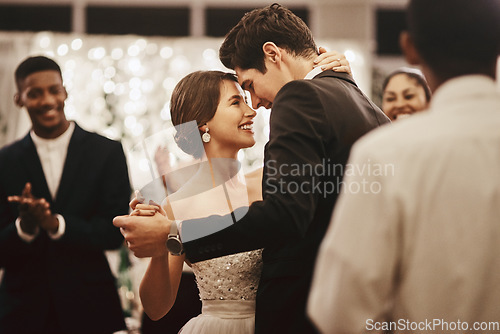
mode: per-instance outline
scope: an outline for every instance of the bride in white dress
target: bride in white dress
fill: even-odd
[[[198,138],[207,132],[211,137],[204,136],[203,145],[196,145],[196,138],[189,131],[189,127],[177,127],[177,144],[187,153],[199,158],[206,154],[207,160],[200,164],[197,173],[177,191],[168,197],[162,204],[162,213],[179,220],[206,217],[214,214],[225,215],[240,207],[248,206],[252,202],[261,199],[261,169],[243,177],[238,171],[237,154],[240,149],[250,147],[255,144],[253,133],[252,120],[257,113],[246,104],[245,95],[233,74],[217,71],[198,71],[188,75],[178,83],[172,95],[171,104],[171,116],[174,125],[181,125],[196,120],[199,131]],[[255,299],[262,266],[261,251],[257,250],[222,257],[193,264],[192,269],[195,275],[202,302],[202,311],[200,315],[190,320],[181,330],[182,334],[189,333],[253,333],[254,329]],[[140,286],[140,296],[146,313],[153,321],[163,317],[171,308],[175,300],[185,259],[184,255],[176,256],[166,252],[161,256],[152,258]],[[134,200],[130,205],[135,207],[138,200]]]
[[[196,158],[206,157],[205,162],[199,164],[199,168],[195,175],[178,190],[167,198],[160,207],[143,204],[136,198],[131,201],[132,215],[150,215],[153,208],[172,219],[181,220],[227,214],[240,207],[247,207],[253,202],[262,199],[262,168],[244,176],[239,173],[237,155],[240,149],[255,145],[252,125],[256,112],[246,104],[245,95],[233,74],[216,71],[198,71],[188,75],[179,82],[173,92],[170,105],[173,124],[180,130],[176,136],[177,145]],[[255,250],[190,264],[195,275],[202,303],[201,314],[187,322],[179,333],[214,334],[254,334],[255,302],[262,266],[261,250]],[[171,308],[175,301],[186,256],[169,254],[165,248],[163,255],[152,257],[140,286],[140,297],[146,314],[153,320],[161,319]],[[350,72],[350,65],[338,67],[335,61],[340,55],[335,52],[325,52],[318,59],[323,69],[334,69]],[[181,125],[194,121],[196,135],[187,132]],[[203,138],[203,145],[193,144],[195,136]]]

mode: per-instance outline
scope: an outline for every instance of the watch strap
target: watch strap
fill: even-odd
[[[169,235],[177,235],[177,236],[179,235],[178,231],[177,222],[178,221],[174,220],[171,225],[170,228]]]

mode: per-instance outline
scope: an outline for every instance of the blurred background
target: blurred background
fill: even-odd
[[[27,114],[16,107],[13,100],[15,91],[14,70],[23,59],[32,55],[46,55],[56,60],[62,68],[64,83],[69,94],[66,104],[67,118],[76,121],[84,128],[121,141],[127,153],[131,179],[135,189],[144,185],[141,175],[149,168],[134,156],[134,148],[171,127],[169,107],[170,94],[178,81],[191,71],[214,69],[226,70],[218,59],[218,48],[224,36],[247,11],[273,3],[259,0],[4,0],[0,1],[0,147],[25,135],[30,126]],[[354,78],[364,93],[380,106],[382,81],[387,74],[398,67],[407,66],[401,53],[398,42],[399,32],[405,28],[405,7],[408,0],[281,0],[281,4],[289,8],[306,22],[315,36],[318,46],[344,53],[350,62]],[[130,319],[136,319],[136,329],[141,315],[140,303],[136,292],[147,263],[131,256],[125,247],[119,251],[109,253],[110,262],[117,277],[124,307]],[[257,143],[253,148],[244,150],[239,157],[246,171],[262,166],[263,147],[268,138],[268,124],[269,110],[260,109],[254,126]]]
[[[75,120],[85,128],[99,132],[111,138],[121,139],[126,149],[157,132],[170,122],[168,103],[173,88],[180,78],[197,69],[224,69],[218,58],[218,49],[223,37],[247,11],[270,4],[270,1],[206,0],[0,0],[0,116],[0,146],[24,135],[30,126],[25,112],[19,112],[12,99],[14,92],[13,72],[18,63],[28,55],[43,54],[54,58],[61,66],[69,96],[66,109],[68,118]],[[398,34],[404,27],[404,10],[407,0],[282,0],[281,4],[291,9],[310,26],[319,46],[345,53],[351,64],[354,77],[361,89],[378,104],[380,100],[380,79],[389,71],[405,64],[398,47]],[[258,144],[244,155],[245,166],[256,166],[262,153],[262,144]],[[263,131],[257,133],[258,143],[265,142],[267,134],[266,119],[268,111],[259,112]]]

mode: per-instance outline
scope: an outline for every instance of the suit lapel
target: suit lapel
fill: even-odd
[[[74,132],[70,140],[62,174],[61,179],[57,193],[57,206],[60,207],[64,206],[64,201],[74,189],[74,185],[73,184],[75,179],[78,175],[79,170],[85,160],[84,143],[85,131],[82,129],[75,123],[75,127]]]
[[[23,165],[26,169],[28,175],[28,179],[32,185],[32,191],[34,196],[39,198],[42,197],[52,203],[52,197],[50,193],[39,157],[34,144],[29,133],[21,140],[21,145],[23,152],[20,156]]]

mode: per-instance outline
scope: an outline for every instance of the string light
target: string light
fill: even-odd
[[[188,73],[197,70],[207,70],[214,69],[229,71],[218,60],[218,49],[222,40],[209,38],[205,39],[167,38],[147,38],[132,36],[88,36],[79,37],[69,34],[43,32],[36,34],[33,40],[32,52],[51,56],[62,65],[64,83],[69,93],[65,109],[67,117],[75,120],[85,127],[103,133],[113,139],[121,139],[126,152],[145,139],[162,130],[171,123],[169,97],[178,81]],[[269,134],[269,109],[260,109],[254,121],[254,130],[257,143],[253,148],[242,150],[238,157],[244,164],[256,166],[262,161],[263,149]],[[367,71],[362,69],[366,53],[360,45],[351,43],[336,43],[318,40],[318,44],[329,50],[341,50],[350,62],[353,73]],[[359,86],[363,85],[363,78],[355,77]],[[174,160],[182,159],[176,151]]]
[[[47,48],[49,47],[51,43],[51,39],[50,36],[46,35],[42,35],[40,39],[39,44],[41,48]]]
[[[71,46],[72,50],[76,51],[80,50],[83,44],[83,43],[82,39],[78,38],[76,38],[71,42]]]
[[[60,56],[64,56],[68,53],[69,49],[68,45],[64,44],[62,44],[58,47],[57,52],[57,54]]]
[[[173,54],[173,49],[170,47],[163,47],[160,51],[160,56],[164,59],[169,59]]]
[[[129,47],[127,53],[129,56],[134,57],[138,56],[141,50],[139,46],[134,44]]]
[[[123,50],[120,48],[114,48],[111,53],[111,55],[112,59],[117,60],[121,59],[123,56]]]

